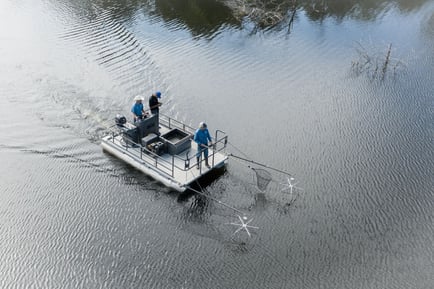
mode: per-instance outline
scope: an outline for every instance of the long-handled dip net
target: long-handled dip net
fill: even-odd
[[[265,191],[272,180],[272,177],[270,172],[264,169],[250,167],[255,173],[257,186],[260,191]]]
[[[240,150],[231,144],[242,156],[231,154],[228,156],[248,164],[247,167],[251,169],[254,173],[256,183],[254,187],[262,193],[269,192],[267,193],[274,194],[279,199],[279,203],[282,202],[288,207],[294,203],[302,188],[296,186],[295,179],[290,173],[255,161],[250,159]]]

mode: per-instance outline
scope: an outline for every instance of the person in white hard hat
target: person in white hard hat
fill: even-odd
[[[141,95],[137,95],[134,99],[135,102],[131,109],[132,114],[133,112],[133,116],[134,122],[135,122],[144,118],[146,118],[146,113],[144,109],[143,103],[142,103],[144,99]]]

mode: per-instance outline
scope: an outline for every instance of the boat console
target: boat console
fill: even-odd
[[[152,115],[144,119],[138,121],[133,124],[125,121],[125,117],[121,116],[117,116],[115,119],[116,125],[126,139],[133,143],[139,143],[142,138],[152,133],[159,135],[159,120],[158,115]]]

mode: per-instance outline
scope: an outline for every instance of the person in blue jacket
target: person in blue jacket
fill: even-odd
[[[210,167],[208,161],[208,141],[212,143],[212,139],[207,128],[207,127],[206,123],[202,122],[199,124],[199,128],[196,131],[194,135],[194,141],[197,143],[198,147],[198,151],[196,155],[197,161],[197,167],[199,170],[200,158],[203,151],[205,161],[205,165],[209,168]]]
[[[133,106],[132,105],[131,112],[133,113],[133,117],[134,121],[135,122],[144,118],[146,118],[146,113],[144,109],[143,103],[142,103],[144,99],[142,96],[138,95],[134,98],[135,102]]]

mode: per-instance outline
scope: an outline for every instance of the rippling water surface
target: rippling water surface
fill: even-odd
[[[0,245],[0,288],[433,288],[434,196],[434,6],[432,1],[376,1],[364,4],[329,1],[300,1],[291,24],[292,10],[280,25],[264,29],[248,18],[240,20],[223,3],[211,1],[54,1],[48,0],[22,1],[0,0]],[[212,197],[245,213],[250,221],[252,237],[228,224],[239,221],[233,211],[209,199],[174,193],[125,164],[100,150],[99,140],[116,113],[128,115],[135,94],[149,95],[157,89],[163,92],[162,112],[194,126],[204,119],[212,130],[223,129],[229,134],[229,152],[292,173],[298,186],[292,193],[285,187],[286,178],[270,170],[273,180],[263,192],[257,190],[255,174],[243,163],[231,158],[226,173],[207,188]],[[385,74],[384,64],[389,46],[391,53]]]

